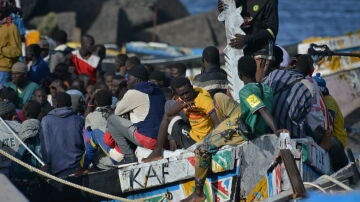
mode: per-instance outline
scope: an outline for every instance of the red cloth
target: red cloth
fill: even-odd
[[[157,141],[157,140],[144,135],[140,133],[136,130],[134,136],[135,134],[135,137],[140,144],[142,146],[148,149],[154,150],[153,149],[155,148]],[[122,153],[120,148],[119,148],[109,132],[105,132],[104,134],[104,138],[103,139],[105,144],[109,146],[111,148],[115,148],[118,152]]]
[[[154,139],[144,135],[140,133],[136,130],[134,136],[135,134],[135,137],[140,144],[142,146],[148,149],[154,150],[153,149],[155,148],[157,141],[157,139]]]
[[[105,132],[104,135],[103,139],[105,144],[111,148],[116,148],[114,149],[120,153],[122,153],[121,149],[118,147],[115,141],[112,137],[110,133],[109,132]]]
[[[78,50],[76,50],[72,52],[72,62],[76,69],[78,75],[79,74],[85,74],[89,76],[94,84],[96,81],[96,69],[99,64],[100,59],[98,56],[92,55],[88,58],[86,59],[82,58]]]

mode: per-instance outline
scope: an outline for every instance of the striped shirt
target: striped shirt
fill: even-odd
[[[279,128],[285,128],[289,130],[292,138],[301,138],[306,136],[304,129],[305,125],[305,119],[306,115],[310,112],[312,104],[312,96],[310,92],[306,86],[300,81],[305,78],[303,75],[295,70],[274,70],[264,79],[263,83],[269,85],[273,92],[273,109],[272,114]]]

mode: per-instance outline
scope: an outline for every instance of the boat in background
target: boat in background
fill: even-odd
[[[331,94],[338,103],[344,116],[344,117],[360,107],[360,57],[334,56],[330,57],[325,57],[318,62],[314,74],[318,72],[323,76],[327,83],[327,86]],[[311,43],[319,45],[327,45],[330,50],[337,53],[360,53],[360,29],[359,31],[342,36],[334,37],[314,37],[306,39],[302,42],[296,45],[298,55],[299,54],[307,54]]]

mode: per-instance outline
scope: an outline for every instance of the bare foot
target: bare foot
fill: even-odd
[[[156,150],[153,150],[151,154],[146,158],[142,159],[142,162],[147,163],[145,162],[150,162],[162,159],[163,158],[162,153],[162,151],[160,150],[154,149]]]
[[[199,195],[195,192],[191,194],[191,195],[184,199],[179,202],[203,202],[206,198],[207,197],[203,194],[201,195]]]

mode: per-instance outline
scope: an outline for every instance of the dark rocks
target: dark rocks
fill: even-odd
[[[121,43],[129,40],[133,33],[131,24],[126,13],[120,6],[116,1],[106,1],[103,5],[99,15],[93,23],[87,33],[91,35],[96,39],[96,43],[115,43],[113,42]]]
[[[218,15],[216,10],[207,13],[191,16],[179,0],[108,0],[99,1],[95,0],[36,0],[31,4],[27,1],[23,1],[24,9],[24,13],[34,19],[30,21],[25,18],[25,22],[29,23],[37,27],[42,26],[44,30],[53,30],[54,24],[59,28],[65,30],[71,38],[74,27],[79,27],[83,34],[86,33],[93,35],[97,43],[114,43],[121,44],[128,41],[140,40],[141,41],[155,41],[168,43],[174,45],[190,47],[203,47],[211,45],[222,46],[226,43],[224,25],[216,20]],[[51,23],[42,24],[44,20],[35,16],[44,16],[50,12],[55,12],[56,19],[53,15],[49,17]],[[74,41],[77,38],[72,37]]]
[[[190,16],[157,26],[155,34],[160,42],[168,43],[173,45],[191,47],[203,47],[211,45],[224,45],[226,42],[224,26],[219,22],[217,20],[217,11],[210,11],[212,12]],[[151,40],[150,36],[154,33],[154,28],[148,28],[140,32],[135,35],[135,40],[145,41],[149,41]]]
[[[52,13],[49,13],[45,16],[39,16],[32,19],[29,23],[32,26],[36,27],[42,34],[47,35],[51,35],[52,32],[56,29],[60,29],[66,31],[70,39],[73,34],[74,30],[76,27],[76,13],[74,12],[68,12],[56,13],[50,12]]]

